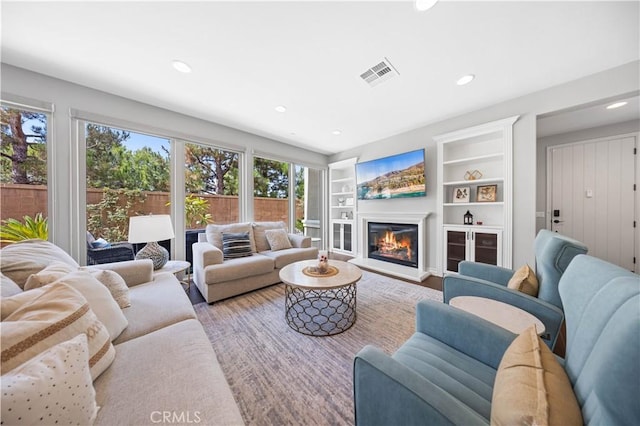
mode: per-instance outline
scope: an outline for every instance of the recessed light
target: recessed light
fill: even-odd
[[[617,102],[607,106],[606,108],[609,109],[615,109],[626,105],[628,103],[625,101],[621,101],[623,102]]]
[[[466,75],[457,80],[456,84],[460,86],[465,85],[471,82],[475,77],[475,75],[471,74],[467,74],[469,75]]]
[[[437,2],[439,0],[416,0],[415,3],[415,8],[419,11],[426,11],[433,7]]]
[[[331,132],[333,133],[331,134],[338,136],[336,135],[341,135],[341,131],[339,130],[335,130]]]
[[[184,62],[183,62],[179,60],[173,60],[172,63],[173,67],[178,71],[184,73],[190,73],[192,70],[190,66]]]
[[[282,113],[286,112],[286,107],[281,105],[279,105],[275,107],[275,111]]]

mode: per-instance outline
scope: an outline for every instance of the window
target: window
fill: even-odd
[[[186,196],[185,205],[185,222],[188,229],[200,229],[205,227],[207,223],[225,224],[239,222],[239,153],[232,152],[196,144],[189,143],[185,145],[185,192]]]
[[[37,224],[43,224],[48,218],[48,180],[47,157],[47,114],[3,104],[0,109],[1,121],[0,171],[1,193],[1,217],[4,225],[8,225],[11,229],[10,235],[3,235],[2,240],[15,240],[38,237],[44,239],[48,238],[46,227],[36,226],[30,232],[29,227],[25,225],[25,216],[29,216]],[[10,225],[7,221],[11,222],[18,221]],[[7,227],[2,230],[8,231]]]
[[[295,165],[295,186],[294,186],[296,198],[296,231],[312,238],[312,244],[319,248],[323,248],[322,241],[323,231],[322,227],[323,191],[323,170],[310,168],[299,165]]]
[[[283,221],[291,229],[289,219],[289,163],[258,157],[254,157],[254,221]]]
[[[87,229],[96,239],[102,238],[109,242],[127,241],[128,237],[128,217],[141,214],[168,214],[170,197],[170,166],[169,162],[170,140],[91,123],[86,123],[85,128],[86,151],[87,207]]]

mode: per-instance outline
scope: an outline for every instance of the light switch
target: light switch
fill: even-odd
[[[593,196],[593,190],[589,189],[588,188],[585,192],[585,197],[588,198],[592,198]]]

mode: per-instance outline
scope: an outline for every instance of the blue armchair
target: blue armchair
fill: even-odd
[[[354,362],[355,425],[489,425],[491,416],[493,391],[497,368],[506,349],[517,336],[491,323],[448,305],[426,300],[417,304],[416,333],[391,356],[372,346],[367,346],[356,355]],[[566,313],[567,335],[566,359],[559,361],[567,374],[585,424],[618,425],[640,424],[640,405],[636,402],[640,391],[640,278],[626,270],[587,255],[579,255],[572,262],[561,279],[560,293]]]
[[[557,340],[558,334],[564,318],[563,307],[558,291],[558,283],[566,268],[577,254],[587,254],[587,247],[580,242],[560,234],[545,230],[541,230],[535,238],[535,268],[539,286],[538,297],[533,297],[507,287],[508,282],[514,274],[513,270],[503,268],[493,265],[464,261],[459,264],[459,274],[446,274],[443,280],[443,294],[444,302],[448,304],[452,298],[459,296],[475,296],[493,299],[515,306],[537,317],[545,326],[546,331],[542,338],[549,347],[553,349]]]

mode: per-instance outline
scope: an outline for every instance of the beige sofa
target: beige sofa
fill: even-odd
[[[208,303],[210,303],[264,287],[280,282],[279,275],[279,270],[290,263],[317,258],[319,249],[311,246],[311,238],[289,233],[288,237],[291,247],[278,250],[272,250],[266,236],[268,230],[286,229],[284,222],[246,222],[226,225],[208,225],[204,233],[199,234],[198,242],[193,244],[193,276],[194,282]],[[224,259],[222,236],[226,233],[248,233],[252,249],[252,255],[233,259]]]
[[[128,326],[113,342],[116,354],[113,362],[93,383],[99,408],[95,424],[111,425],[172,423],[185,424],[190,423],[236,425],[244,424],[241,415],[210,343],[184,290],[174,275],[167,273],[154,274],[151,260],[96,265],[89,268],[107,269],[117,272],[128,284],[131,306],[121,309],[128,321]],[[22,290],[17,287],[24,287],[24,274],[19,273],[20,268],[35,267],[29,259],[20,262],[12,255],[4,256],[6,248],[0,251],[0,259],[3,274],[14,280],[16,284],[3,275],[2,280],[2,298]],[[50,243],[32,240],[37,250],[25,250],[33,253],[37,269],[45,266],[51,258],[41,255],[42,246]],[[63,261],[77,263],[69,257]]]

